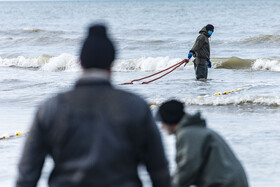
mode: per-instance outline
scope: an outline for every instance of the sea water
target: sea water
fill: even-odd
[[[276,0],[190,0],[186,1],[172,0],[146,0],[140,1],[132,0],[94,1],[0,1],[0,136],[13,135],[18,131],[24,133],[28,132],[38,105],[46,99],[58,93],[71,89],[81,74],[78,57],[81,45],[87,34],[87,27],[94,22],[105,22],[109,28],[108,32],[115,43],[117,50],[117,57],[113,67],[112,82],[115,87],[136,93],[155,106],[151,109],[154,114],[159,104],[167,99],[173,98],[178,99],[185,103],[187,112],[192,113],[199,111],[206,120],[208,126],[221,134],[233,150],[245,168],[251,187],[280,186],[280,151],[278,147],[280,143],[280,90],[279,85],[280,77],[280,24],[279,20],[280,2]],[[209,69],[208,80],[204,82],[196,81],[192,62],[180,67],[167,76],[149,84],[143,84],[136,82],[132,85],[119,85],[132,80],[147,76],[177,63],[184,59],[194,43],[200,29],[208,23],[215,25],[215,30],[210,39],[212,68]],[[27,134],[19,137],[0,141],[0,186],[13,186],[17,175],[17,166]],[[175,169],[175,136],[168,136],[160,129],[169,163],[171,174]],[[47,180],[53,162],[48,157],[38,186],[47,186]],[[140,168],[141,177],[145,187],[152,186],[146,173]],[[216,95],[224,92],[230,93],[222,95]]]

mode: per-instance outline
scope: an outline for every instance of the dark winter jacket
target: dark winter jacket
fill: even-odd
[[[199,187],[248,187],[247,179],[243,168],[230,148],[220,135],[213,131],[207,128],[204,120],[200,118],[200,114],[198,113],[193,116],[185,116],[179,125],[176,135],[176,141],[177,153],[176,155],[177,169],[174,176],[173,181],[176,187],[188,187],[191,185],[195,185]]]
[[[54,161],[54,167],[49,178],[49,186],[54,187],[140,187],[142,186],[138,175],[137,168],[141,162],[146,166],[152,180],[153,186],[162,187],[170,187],[170,180],[166,157],[165,157],[160,135],[157,127],[154,122],[149,108],[145,101],[133,94],[113,88],[108,80],[79,80],[73,90],[59,95],[47,101],[39,107],[37,114],[27,139],[23,155],[19,165],[19,174],[17,182],[17,187],[35,186],[40,176],[42,167],[46,156],[49,154]]]
[[[202,63],[207,63],[210,59],[210,48],[209,39],[208,39],[210,36],[206,29],[206,27],[203,27],[199,32],[200,35],[197,38],[195,43],[190,51],[191,52],[193,53],[194,57],[196,57],[195,63],[199,64]]]

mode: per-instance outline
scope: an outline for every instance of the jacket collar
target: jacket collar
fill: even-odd
[[[111,85],[110,80],[110,72],[106,70],[92,68],[88,70],[85,70],[80,78],[76,83],[75,87],[85,86],[94,85]]]
[[[95,80],[99,79],[103,79],[110,80],[110,71],[108,70],[99,69],[95,68],[91,68],[87,70],[84,70],[83,75],[82,73],[81,79],[95,79]]]

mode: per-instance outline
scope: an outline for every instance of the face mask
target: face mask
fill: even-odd
[[[213,32],[209,30],[208,33],[210,36],[211,36]]]

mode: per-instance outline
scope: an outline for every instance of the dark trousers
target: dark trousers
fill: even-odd
[[[197,64],[195,59],[194,64],[194,68],[196,76],[196,78],[197,80],[202,79],[207,79],[208,72],[207,61],[203,62],[204,63],[200,62]]]

